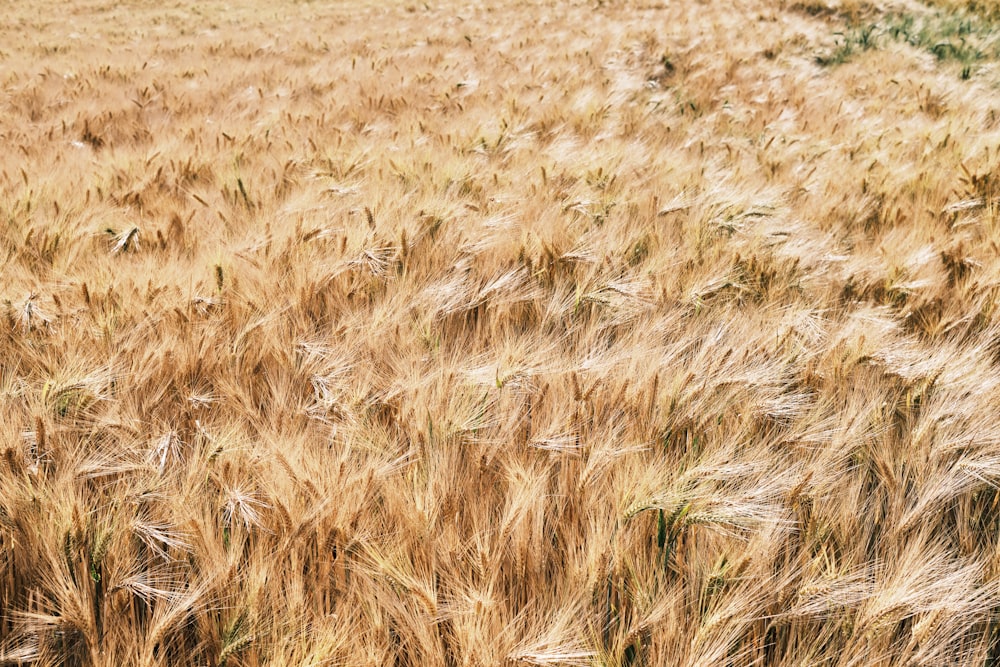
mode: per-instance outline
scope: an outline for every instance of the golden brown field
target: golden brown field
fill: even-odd
[[[741,666],[994,665],[1000,662],[1000,15],[998,2],[696,0],[573,2],[127,2],[0,2],[0,623],[0,664],[52,666]]]

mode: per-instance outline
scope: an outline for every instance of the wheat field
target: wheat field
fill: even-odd
[[[0,664],[51,666],[780,666],[997,665],[1000,657],[1000,10],[994,2],[696,0],[328,2],[0,2],[0,468]]]

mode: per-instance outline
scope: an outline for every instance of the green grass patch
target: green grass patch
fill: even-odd
[[[836,46],[828,53],[817,57],[817,62],[827,67],[845,63],[859,53],[884,47],[889,42],[905,43],[934,55],[941,64],[959,64],[962,79],[970,78],[977,63],[994,60],[1000,57],[1000,23],[986,14],[965,9],[936,9],[924,14],[892,12],[868,24],[850,26],[847,30],[837,33]]]

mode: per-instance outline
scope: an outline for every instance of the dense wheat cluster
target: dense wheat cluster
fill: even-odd
[[[994,665],[1000,649],[1000,35],[996,3],[694,1],[265,3],[5,2],[0,49],[0,664],[54,666],[355,666]]]

